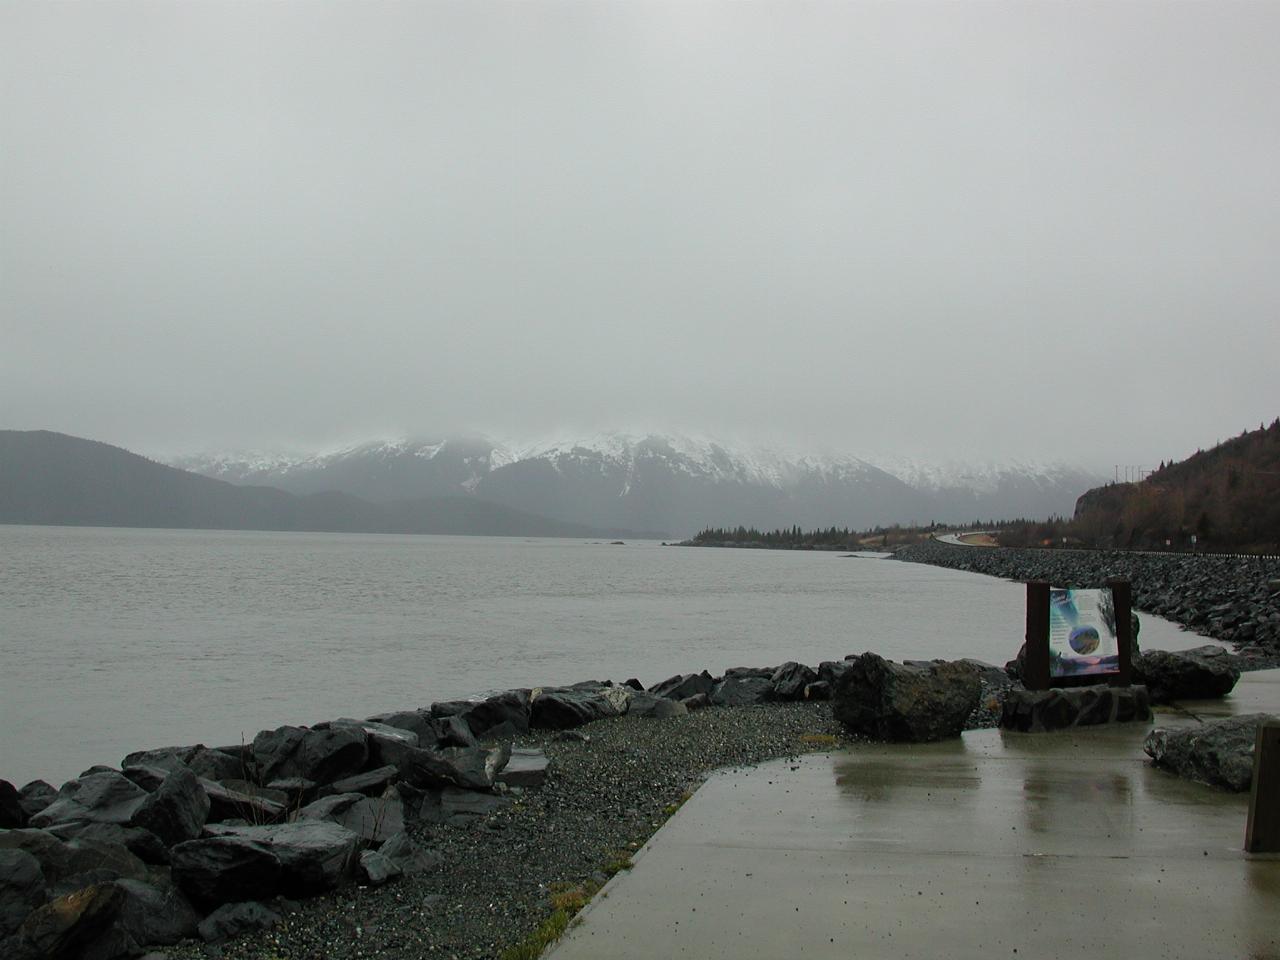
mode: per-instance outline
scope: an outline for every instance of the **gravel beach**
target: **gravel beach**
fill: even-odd
[[[380,888],[351,887],[304,902],[273,905],[285,916],[282,926],[216,947],[190,942],[166,949],[168,957],[279,960],[345,960],[349,958],[494,958],[532,932],[552,911],[550,896],[556,891],[605,880],[605,871],[639,848],[712,769],[749,765],[854,742],[832,717],[830,704],[800,702],[706,709],[664,720],[624,716],[596,722],[579,729],[585,740],[548,733],[518,738],[515,746],[543,746],[552,764],[547,784],[511,796],[505,807],[465,828],[422,823],[410,827],[413,838],[440,856],[440,866],[427,873],[399,878]]]

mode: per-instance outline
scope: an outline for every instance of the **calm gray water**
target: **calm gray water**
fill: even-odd
[[[59,783],[94,763],[116,764],[131,750],[171,744],[240,742],[266,727],[424,706],[430,702],[512,687],[636,677],[647,685],[681,672],[800,660],[811,664],[871,649],[893,659],[971,656],[1001,664],[1017,652],[1024,629],[1024,587],[988,577],[881,559],[847,559],[831,553],[672,548],[645,541],[620,546],[564,540],[0,526],[0,777],[19,784],[38,777]],[[1200,639],[1146,616],[1141,639],[1149,646],[1185,647]]]

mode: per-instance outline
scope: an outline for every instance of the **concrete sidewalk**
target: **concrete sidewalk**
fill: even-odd
[[[1248,798],[1181,780],[1151,767],[1140,747],[1149,725],[1133,724],[1059,734],[967,733],[961,740],[929,745],[873,745],[713,776],[636,857],[634,869],[615,876],[548,956],[556,959],[676,957],[715,958],[958,958],[1092,956],[1102,957],[1280,958],[1280,856],[1243,853]],[[1245,675],[1230,699],[1212,704],[1215,714],[1280,711],[1280,670]],[[1157,717],[1157,725],[1184,725],[1211,711],[1200,702]]]

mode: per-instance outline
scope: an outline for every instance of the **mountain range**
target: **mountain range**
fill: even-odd
[[[0,431],[0,523],[206,529],[226,529],[384,533],[476,534],[553,537],[612,537],[616,532],[536,516],[468,496],[417,497],[374,503],[334,489],[298,495],[268,486],[242,486],[169,467],[112,445],[46,431]]]
[[[322,454],[287,456],[277,454],[188,456],[169,460],[171,466],[235,484],[269,486],[302,496],[338,491],[378,504],[425,498],[469,498],[561,522],[608,530],[648,531],[665,536],[687,536],[707,526],[824,527],[832,525],[866,528],[882,525],[1070,515],[1080,494],[1106,480],[1097,473],[1062,463],[939,464],[883,459],[878,463],[852,456],[784,455],[770,450],[735,448],[716,441],[664,434],[630,435],[611,433],[593,437],[526,444],[501,443],[475,436],[373,441]]]

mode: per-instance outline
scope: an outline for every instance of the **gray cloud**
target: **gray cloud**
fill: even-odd
[[[1276,190],[1279,4],[871,3],[45,4],[19,0],[0,9],[0,117],[6,132],[0,181],[0,403],[5,427],[58,429],[158,452],[224,446],[314,445],[382,433],[474,429],[515,436],[564,429],[663,427],[912,455],[1060,456],[1110,465],[1179,456],[1275,415],[1280,195]]]

